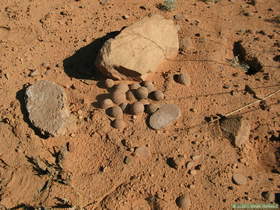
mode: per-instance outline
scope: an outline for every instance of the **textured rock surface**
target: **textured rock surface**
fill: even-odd
[[[54,136],[61,135],[65,134],[70,118],[70,113],[67,107],[66,100],[67,100],[66,95],[63,88],[52,82],[41,80],[43,81],[38,81],[31,86],[26,90],[26,108],[28,112],[30,121],[34,126],[40,130],[43,135],[49,135]]]
[[[234,117],[227,118],[223,120],[220,122],[221,128],[224,134],[228,139],[232,141],[232,142],[235,146],[240,147],[246,143],[248,141],[250,133],[250,128],[251,128],[250,124],[247,120],[243,118],[238,116],[234,116]]]
[[[165,104],[167,105],[163,105],[153,114],[152,115],[149,120],[149,125],[154,129],[158,129],[166,127],[168,125],[179,118],[181,114],[181,111],[177,105],[173,104]]]
[[[172,59],[177,55],[179,47],[178,34],[176,25],[174,24],[172,20],[168,20],[159,15],[155,15],[153,16],[144,18],[140,21],[129,26],[123,30],[119,35],[112,39],[109,39],[104,45],[100,51],[96,61],[96,66],[104,73],[108,76],[115,79],[138,80],[144,79],[150,73],[156,71],[159,65],[167,59],[165,58]]]

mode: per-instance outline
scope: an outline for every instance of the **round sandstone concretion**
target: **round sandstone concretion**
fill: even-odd
[[[137,89],[135,93],[137,98],[140,99],[138,100],[144,99],[148,97],[149,93],[148,89],[145,87],[141,87]]]
[[[148,104],[147,106],[146,104],[146,109],[147,113],[151,114],[155,112],[159,109],[159,104]]]
[[[128,84],[122,83],[119,84],[115,86],[115,90],[117,90],[125,93],[126,92],[129,90]]]
[[[114,104],[112,100],[107,98],[108,99],[103,99],[105,100],[101,101],[100,106],[102,109],[106,109],[113,106]]]
[[[181,116],[181,111],[179,107],[177,105],[173,104],[165,104],[167,105],[162,105],[157,111],[152,114],[149,120],[149,123],[150,127],[156,130],[163,128],[164,128],[176,120]]]
[[[121,119],[115,119],[112,123],[112,127],[113,127],[117,129],[122,129],[126,126],[125,122]]]
[[[117,106],[112,106],[114,107],[110,107],[107,112],[108,112],[108,114],[112,117],[119,119],[121,119],[123,116],[123,109],[122,111],[121,107]]]
[[[104,83],[105,87],[108,88],[112,88],[115,84],[113,80],[111,79],[106,79]]]
[[[131,105],[131,110],[132,114],[136,115],[140,114],[144,112],[144,105],[140,102],[136,102]]]
[[[53,82],[49,81],[41,80],[43,81],[38,81],[34,83],[34,84],[27,88],[26,93],[26,107],[30,121],[36,128],[38,128],[43,135],[47,135],[54,136],[63,135],[66,130],[66,126],[69,122],[70,113],[67,107],[67,100],[66,95],[63,88]]]
[[[117,89],[113,91],[111,95],[112,100],[114,103],[119,105],[119,104],[127,102],[126,101],[126,94],[122,91]]]
[[[164,95],[162,91],[156,90],[157,91],[153,91],[152,94],[153,99],[159,101],[164,99]]]
[[[147,88],[149,92],[151,92],[155,90],[155,87],[152,81],[143,81],[142,85]]]

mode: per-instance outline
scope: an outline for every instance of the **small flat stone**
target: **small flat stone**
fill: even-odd
[[[247,183],[247,179],[244,175],[240,174],[234,174],[232,177],[233,182],[238,185],[245,185]]]
[[[26,108],[29,115],[29,118],[32,124],[39,129],[42,134],[52,136],[64,135],[67,129],[68,124],[69,126],[70,113],[68,109],[67,102],[66,94],[63,88],[56,84],[50,81],[41,80],[34,83],[34,84],[27,88],[26,93]]]
[[[173,104],[165,104],[167,105],[162,105],[157,111],[152,114],[149,120],[149,124],[153,129],[157,130],[161,128],[165,128],[167,126],[171,123],[178,119],[181,115],[181,111],[179,107],[177,105]]]

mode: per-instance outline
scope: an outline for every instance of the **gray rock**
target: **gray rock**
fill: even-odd
[[[234,116],[229,118],[223,119],[220,122],[220,126],[222,131],[226,138],[227,138],[232,141],[232,142],[235,146],[240,147],[246,143],[248,141],[250,133],[250,129],[251,127],[249,122],[245,119],[240,116]]]
[[[245,185],[247,183],[247,179],[244,175],[240,174],[234,174],[232,177],[233,182],[238,185]]]
[[[181,115],[181,111],[179,107],[177,105],[173,104],[165,104],[167,105],[162,105],[157,111],[152,114],[149,120],[149,124],[152,128],[157,130],[161,128],[164,128],[174,121],[178,119]]]
[[[275,200],[275,193],[266,191],[264,192],[261,193],[261,194],[264,199],[270,202],[274,202]]]
[[[70,113],[68,109],[66,95],[63,88],[52,82],[43,80],[39,81],[27,88],[26,93],[26,107],[31,123],[40,130],[43,135],[48,135],[53,136],[64,135],[68,128],[71,121],[70,118]]]

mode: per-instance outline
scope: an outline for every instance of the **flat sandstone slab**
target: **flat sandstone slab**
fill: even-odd
[[[154,15],[150,17],[146,17],[122,30],[119,35],[106,41],[104,45],[101,49],[95,63],[97,68],[102,72],[109,77],[120,80],[143,80],[148,74],[156,71],[159,65],[168,59],[171,59],[177,56],[179,48],[178,29],[172,20],[168,20],[159,15]]]
[[[29,118],[32,124],[41,131],[42,134],[45,135],[56,136],[65,134],[70,117],[70,113],[67,107],[67,100],[66,95],[63,88],[56,84],[50,81],[41,80],[36,82],[34,84],[27,88],[26,93],[26,108],[29,115]]]
[[[157,111],[152,114],[149,120],[149,124],[152,128],[157,130],[163,128],[167,126],[174,121],[178,119],[181,115],[181,111],[179,107],[177,105],[173,104],[165,104],[167,105],[162,105]]]

